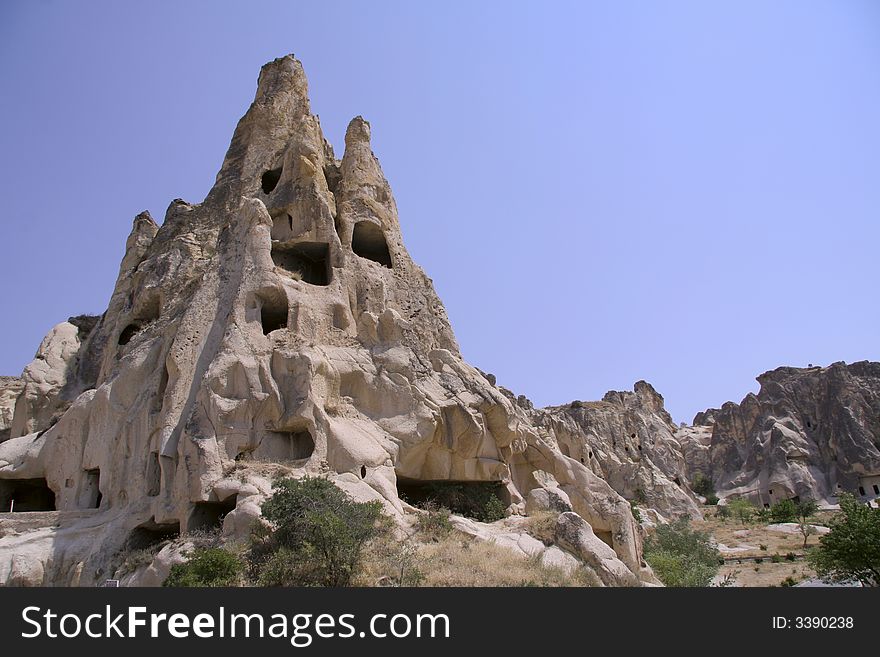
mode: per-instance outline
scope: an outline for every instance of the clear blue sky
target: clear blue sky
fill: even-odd
[[[373,124],[373,144],[397,198],[406,246],[435,282],[467,359],[540,405],[601,397],[607,389],[629,389],[638,378],[656,385],[677,421],[756,389],[755,375],[778,366],[879,358],[880,308],[880,3],[871,0],[683,2],[200,2],[4,2],[0,6],[0,211],[2,217],[0,374],[18,374],[51,326],[71,315],[105,310],[134,214],[147,208],[159,222],[172,198],[201,201],[212,184],[237,120],[251,102],[260,65],[290,51],[302,59],[310,80],[312,106],[340,154],[347,120],[361,113]]]

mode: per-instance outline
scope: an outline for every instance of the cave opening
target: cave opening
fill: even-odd
[[[35,512],[56,511],[54,492],[50,489],[45,478],[35,478],[31,479],[0,479],[0,512]]]
[[[276,292],[272,294],[259,295],[260,309],[260,318],[263,334],[266,335],[276,330],[287,328],[288,324],[289,307],[286,295],[281,292]]]
[[[315,444],[310,432],[306,429],[297,431],[269,431],[265,433],[258,447],[254,450],[253,455],[256,460],[275,462],[300,461],[310,458],[314,452]]]
[[[118,340],[118,345],[121,346],[127,345],[130,341],[142,328],[142,324],[139,322],[134,322],[127,325],[120,334]]]
[[[329,259],[329,244],[325,242],[304,242],[293,244],[273,244],[271,254],[274,264],[306,283],[321,286],[329,285],[331,277],[331,271]]]
[[[429,508],[445,507],[453,513],[485,522],[491,522],[505,516],[505,509],[510,505],[510,495],[502,483],[497,481],[422,480],[413,479],[397,476],[397,488],[400,499],[417,508]]]
[[[384,233],[379,225],[371,221],[361,221],[355,224],[352,235],[352,249],[355,254],[378,263],[388,268],[392,268],[392,261]]]
[[[102,496],[100,489],[100,469],[86,470],[85,474],[81,496],[81,507],[88,509],[96,509],[100,507]]]
[[[229,513],[235,509],[237,501],[237,495],[233,495],[223,501],[217,502],[196,502],[190,515],[187,527],[187,532],[198,531],[211,531],[222,528],[224,518]]]
[[[268,170],[261,176],[261,185],[262,191],[266,194],[272,193],[276,187],[282,175],[283,167],[279,167],[274,169]]]
[[[176,539],[180,534],[180,527],[179,522],[163,523],[156,523],[153,517],[150,520],[135,528],[130,533],[126,543],[126,549],[130,551],[151,549],[164,542]]]

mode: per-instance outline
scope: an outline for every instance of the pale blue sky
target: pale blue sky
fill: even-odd
[[[291,51],[302,60],[310,80],[312,105],[339,154],[347,120],[362,113],[373,125],[373,145],[397,198],[406,246],[435,282],[467,359],[539,405],[594,398],[646,378],[663,394],[677,422],[756,388],[755,375],[781,365],[878,359],[878,306],[880,178],[880,3],[869,0],[684,2],[160,2],[4,2],[0,6],[0,213],[4,225],[0,261],[4,311],[0,329],[0,374],[19,374],[49,327],[71,315],[105,310],[134,214],[147,208],[159,222],[172,198],[201,201],[213,182],[237,120],[251,102],[260,65]]]

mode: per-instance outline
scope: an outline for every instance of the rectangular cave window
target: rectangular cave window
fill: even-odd
[[[272,260],[276,266],[290,273],[304,282],[315,285],[324,286],[329,285],[331,277],[331,270],[329,260],[329,244],[322,242],[305,242],[293,244],[273,244],[271,254]]]
[[[493,481],[418,480],[397,476],[397,487],[400,498],[415,507],[424,508],[431,506],[444,507],[456,514],[487,522],[497,520],[504,516],[504,511],[510,504],[509,493],[500,482]]]
[[[55,495],[44,478],[36,478],[32,479],[0,480],[0,512],[40,512],[56,510],[55,503]]]
[[[91,509],[95,509],[99,508],[102,498],[100,490],[100,469],[93,469],[85,472],[82,491],[80,498],[81,502],[80,504],[81,508]]]
[[[863,486],[859,486],[858,490],[860,495],[863,496],[865,496],[865,490]]]
[[[879,488],[877,484],[874,484],[872,487],[875,495],[880,495],[880,486]]]
[[[378,263],[388,268],[392,268],[392,261],[384,233],[379,225],[371,221],[360,221],[354,225],[352,236],[352,249],[355,254]]]
[[[200,531],[206,531],[210,532],[222,528],[223,521],[226,515],[235,509],[237,501],[237,496],[233,495],[222,502],[199,502],[195,503],[187,524],[187,532]]]
[[[263,334],[268,335],[273,331],[286,328],[288,327],[289,312],[289,306],[286,295],[280,291],[275,291],[271,294],[263,294],[259,295],[260,308],[260,317]]]
[[[147,496],[159,496],[161,485],[161,469],[159,461],[159,456],[158,452],[152,452],[147,459],[146,476]]]

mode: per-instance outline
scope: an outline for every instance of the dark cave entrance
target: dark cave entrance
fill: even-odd
[[[100,490],[100,469],[93,469],[85,472],[84,480],[80,498],[81,501],[80,506],[87,509],[99,509],[102,498],[102,494]]]
[[[261,176],[261,185],[262,191],[266,194],[271,193],[276,188],[282,174],[283,167],[279,167],[274,169],[268,170]]]
[[[315,446],[314,440],[308,429],[298,431],[270,431],[265,433],[259,445],[253,453],[255,460],[275,462],[300,461],[310,458],[314,452]]]
[[[392,268],[392,261],[385,236],[380,226],[371,221],[361,221],[354,225],[352,237],[352,249],[355,254],[378,263],[388,268]]]
[[[260,318],[263,334],[268,335],[273,331],[286,328],[288,327],[289,306],[285,295],[280,293],[265,297],[260,297]]]
[[[180,536],[180,526],[178,522],[158,524],[152,517],[149,521],[133,529],[129,535],[126,544],[126,549],[130,551],[150,549],[166,541],[174,540]]]
[[[237,495],[233,495],[221,502],[199,502],[195,503],[187,524],[187,532],[200,531],[213,531],[222,528],[223,521],[226,515],[235,509],[237,501]]]
[[[16,479],[12,480],[6,479],[0,480],[0,512],[35,512],[56,511],[55,495],[48,485],[46,479],[42,478]]]
[[[497,481],[416,480],[398,476],[397,481],[398,494],[402,500],[418,508],[444,507],[456,514],[486,522],[496,520],[504,516],[504,510],[510,505],[510,496],[504,485]]]
[[[324,242],[304,242],[290,245],[273,244],[271,255],[273,261],[276,266],[300,277],[302,281],[313,285],[324,286],[329,285],[331,277],[331,272],[329,260],[329,244]]]

